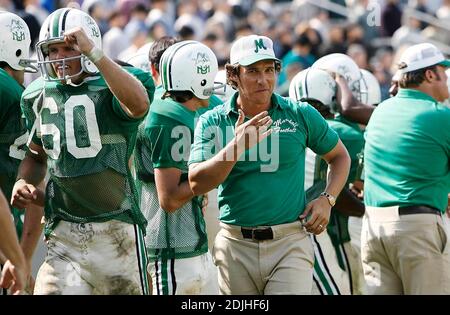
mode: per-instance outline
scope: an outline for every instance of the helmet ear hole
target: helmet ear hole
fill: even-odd
[[[87,56],[82,56],[81,60],[81,64],[84,71],[90,75],[92,75],[98,73],[98,69],[93,62],[86,57]]]
[[[19,57],[22,53],[21,49],[17,49],[15,55],[16,53],[16,57]]]
[[[205,79],[203,80],[202,80],[200,84],[202,85],[200,86],[205,86],[207,82]]]

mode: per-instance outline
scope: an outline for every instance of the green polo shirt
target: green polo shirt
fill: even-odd
[[[445,107],[428,95],[414,89],[400,89],[396,96],[381,103],[373,113],[366,130],[366,142],[364,154],[365,180],[365,205],[383,207],[397,205],[426,205],[437,208],[444,212],[447,206],[447,195],[450,185],[450,109]]]
[[[338,142],[338,136],[329,126],[319,113],[311,106],[305,103],[296,103],[273,93],[272,104],[269,114],[273,121],[272,134],[260,143],[243,154],[229,175],[218,189],[218,200],[220,211],[219,219],[225,223],[243,226],[258,226],[282,224],[295,221],[303,211],[305,206],[304,180],[305,166],[305,150],[307,146],[318,154],[322,155],[332,150]],[[236,109],[236,100],[239,93],[235,93],[228,102],[202,115],[197,123],[189,163],[198,163],[209,159],[222,149],[234,136],[234,127],[238,117]]]

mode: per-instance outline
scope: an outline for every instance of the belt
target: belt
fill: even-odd
[[[441,211],[435,208],[427,206],[422,206],[415,205],[411,206],[403,206],[399,207],[398,211],[399,215],[419,214],[432,214],[441,215]]]
[[[274,238],[274,235],[271,227],[263,228],[247,228],[241,227],[241,232],[243,237],[248,239],[261,240],[270,240]]]

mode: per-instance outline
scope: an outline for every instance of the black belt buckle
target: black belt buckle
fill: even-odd
[[[403,206],[399,207],[399,215],[419,214],[430,214],[441,215],[441,211],[435,208],[427,206],[421,205],[413,205],[411,206]]]
[[[260,241],[263,240],[269,240],[273,239],[273,232],[271,228],[270,227],[264,228],[246,228],[242,227],[241,230],[242,234],[244,238],[252,239]]]

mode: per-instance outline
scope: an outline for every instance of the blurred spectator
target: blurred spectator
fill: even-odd
[[[329,14],[329,18],[332,20],[345,20],[346,18],[346,17],[338,13],[332,12],[334,11],[330,11]],[[344,8],[348,5],[346,5],[346,0],[330,0],[330,2],[334,3],[338,5],[339,5]]]
[[[107,20],[109,15],[110,10],[107,6],[105,0],[84,0],[81,6],[81,10],[89,14],[96,22],[99,27],[102,36],[109,28]]]
[[[430,14],[426,5],[426,1],[424,0],[414,0],[415,3],[412,5],[412,9],[417,11],[421,13],[428,14],[430,15]],[[423,21],[420,21],[420,26],[418,27],[422,30],[425,29],[428,25],[429,24]]]
[[[148,0],[116,0],[117,6],[118,9],[125,15],[127,23],[131,18],[131,13],[133,9],[134,8],[135,8],[137,4],[142,4],[146,6],[148,4]],[[152,0],[152,5],[154,2],[158,2],[158,0]]]
[[[253,3],[253,0],[229,0],[227,1],[231,7],[231,11],[233,16],[238,19],[242,19],[246,18],[249,14]]]
[[[364,31],[362,27],[358,24],[354,23],[350,24],[346,27],[346,40],[348,45],[355,44],[364,44]]]
[[[381,20],[382,35],[385,36],[391,37],[397,29],[401,27],[401,21],[402,13],[400,9],[398,4],[398,0],[386,0],[386,3],[382,11]]]
[[[327,42],[329,40],[328,35],[330,30],[330,26],[329,15],[327,11],[321,10],[316,17],[312,17],[309,21],[309,26],[318,34],[314,36],[321,40],[314,40],[312,37],[312,32],[308,32],[308,36],[314,45],[312,50],[314,55],[318,56],[319,50],[318,44],[319,46],[323,41]],[[299,33],[296,29],[296,33],[299,34]]]
[[[18,15],[24,20],[28,27],[30,31],[31,44],[30,47],[30,53],[33,54],[35,50],[35,45],[37,42],[39,38],[40,26],[41,26],[39,22],[35,16],[27,12],[22,10],[22,11],[17,12],[17,16]]]
[[[234,35],[235,31],[231,13],[232,13],[232,8],[228,2],[222,1],[218,1],[214,1],[215,5],[213,14],[206,23],[206,27],[208,30],[215,29],[219,28],[223,34],[223,38],[230,42],[234,40]]]
[[[202,37],[204,29],[204,23],[202,19],[197,15],[199,11],[196,1],[182,0],[178,2],[177,13],[178,17],[175,22],[174,29],[179,34],[183,27],[187,27],[182,32],[187,36],[187,32],[190,28],[193,32],[193,37],[191,34],[190,37],[195,40],[200,40]]]
[[[403,25],[399,29],[395,31],[391,39],[391,45],[394,47],[398,47],[405,44],[410,44],[410,45],[422,43],[424,40],[424,38],[421,34],[420,26],[421,24],[419,20],[411,16],[411,12],[410,9],[404,11],[403,21],[404,21]]]
[[[390,68],[392,64],[393,58],[392,50],[384,48],[381,48],[376,51],[375,55],[372,59],[370,63],[372,71],[374,75],[377,79],[380,85],[381,95],[381,99],[382,101],[390,97],[390,93],[389,90],[391,86],[392,75],[390,71]]]
[[[143,21],[137,20],[131,20],[126,26],[124,30],[125,37],[129,40],[131,44],[130,44],[128,48],[123,51],[118,55],[118,59],[123,60],[121,61],[126,61],[138,51],[143,45],[147,43],[148,30],[146,25]]]
[[[130,20],[138,20],[144,22],[145,22],[149,12],[149,10],[146,4],[142,3],[136,3],[132,8],[130,12]]]
[[[129,42],[123,30],[125,26],[126,22],[126,16],[122,12],[118,10],[114,10],[109,17],[109,25],[110,29],[106,32],[102,39],[103,39],[103,52],[107,55],[112,59],[117,59],[119,54],[123,51],[129,46]]]
[[[360,3],[362,10],[357,16],[356,21],[362,28],[364,32],[364,41],[367,45],[372,42],[372,40],[380,36],[381,30],[379,25],[377,25],[376,20],[372,20],[373,12],[371,6],[369,11],[369,6],[372,0],[362,0],[358,3]]]
[[[178,30],[178,35],[180,39],[180,41],[189,40],[196,40],[196,35],[192,27],[188,25],[183,25],[179,31]]]
[[[350,44],[346,54],[355,61],[359,68],[369,70],[368,57],[366,49],[363,45],[355,43],[356,44]]]
[[[268,31],[271,26],[272,22],[272,16],[271,5],[266,1],[258,0],[255,4],[254,8],[250,13],[248,17],[248,21],[252,27],[256,34],[263,35]]]
[[[15,12],[16,12],[15,6],[14,3],[10,0],[0,0],[0,10],[4,11]]]
[[[308,21],[310,19],[317,16],[319,13],[320,9],[316,6],[312,4],[305,0],[294,0],[291,7],[291,11],[293,12],[294,16],[294,20],[298,22]]]
[[[289,81],[287,73],[290,72],[290,68],[296,68],[296,73],[311,66],[316,59],[311,53],[311,43],[308,37],[304,33],[296,38],[293,48],[286,54],[282,60],[282,64],[283,66],[278,79],[278,85],[281,86],[285,83]]]
[[[153,39],[156,40],[165,36],[174,36],[175,32],[173,28],[174,20],[170,12],[170,5],[168,1],[164,0],[157,0],[152,2],[152,8],[147,16],[146,23]]]
[[[306,23],[300,23],[295,29],[295,34],[299,34],[297,36],[303,35],[307,36],[310,42],[311,46],[311,52],[310,52],[316,59],[320,54],[320,48],[323,42],[323,39],[320,33],[315,29],[311,27]]]
[[[442,6],[437,10],[436,15],[439,19],[447,20],[450,19],[450,0],[443,0],[442,2]]]
[[[41,25],[49,14],[40,4],[40,0],[24,0],[25,11],[30,14],[31,14],[36,18],[39,23],[39,25]]]
[[[347,49],[347,47],[344,41],[344,30],[342,26],[338,25],[331,25],[329,33],[329,41],[327,44],[323,45],[320,55],[324,56],[333,53],[345,53]]]
[[[236,39],[237,39],[241,37],[250,35],[255,34],[254,29],[253,31],[252,27],[246,20],[242,20],[236,27],[236,31],[235,35]]]

